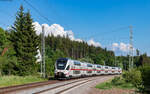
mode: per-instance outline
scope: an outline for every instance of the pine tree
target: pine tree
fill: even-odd
[[[29,10],[25,15],[25,25],[24,40],[25,42],[23,44],[24,50],[24,54],[25,52],[23,59],[27,61],[24,61],[29,64],[30,67],[29,67],[32,72],[37,71],[34,69],[36,65],[35,66],[36,62],[35,64],[36,60],[36,57],[34,57],[38,54],[37,51],[39,48],[38,49],[39,43],[39,39],[37,35],[36,36],[36,32],[33,25],[32,26],[33,21],[31,17]]]
[[[34,73],[35,73],[36,69],[35,70],[36,62],[36,58],[35,56],[37,55],[37,51],[39,43],[39,41],[38,37],[35,32],[34,27],[32,24],[33,21],[29,12],[25,13],[24,14],[24,10],[22,6],[21,5],[19,12],[17,14],[13,29],[14,33],[11,37],[12,37],[11,40],[14,44],[15,52],[16,50],[16,55],[18,59],[19,65],[19,75],[28,75]]]
[[[22,35],[24,31],[25,23],[24,11],[23,6],[21,6],[19,11],[17,13],[16,20],[13,27],[12,26],[13,29],[11,33],[11,39],[10,40],[12,41],[14,48],[16,52],[16,56],[18,57],[19,61],[21,61],[21,58],[19,57],[23,56],[22,50],[23,46],[22,48],[23,44],[22,46],[23,40]]]

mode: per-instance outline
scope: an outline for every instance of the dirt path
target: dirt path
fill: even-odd
[[[109,90],[104,90],[98,89],[93,87],[93,88],[90,89],[92,90],[87,93],[90,94],[135,94],[134,91],[135,90],[130,90],[118,89],[114,88]]]
[[[96,77],[98,78],[94,80],[89,82],[76,87],[71,89],[66,92],[62,93],[65,94],[99,94],[101,93],[96,93],[97,91],[95,93],[94,87],[99,83],[101,83],[108,80],[113,78],[115,76],[98,76],[100,77]]]
[[[114,89],[107,90],[103,90],[95,88],[96,85],[100,83],[104,83],[103,82],[113,78],[115,76],[105,76],[101,77],[102,76],[99,77],[95,80],[88,83],[86,83],[77,87],[73,88],[72,89],[68,91],[63,93],[64,94],[135,94],[134,91],[135,90],[130,90],[118,89],[112,88]]]

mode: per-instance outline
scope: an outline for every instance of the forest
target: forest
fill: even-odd
[[[36,32],[32,23],[34,22],[30,14],[30,11],[25,12],[23,6],[21,6],[18,12],[15,20],[14,23],[9,30],[4,30],[1,26],[0,31],[0,75],[17,75],[21,76],[30,75],[39,75],[40,73],[40,62],[37,61],[38,58],[35,56],[38,54],[37,49],[41,50],[41,35],[36,35]],[[61,57],[64,57],[78,60],[88,62],[95,64],[106,65],[113,66],[117,66],[123,68],[124,70],[128,70],[129,68],[129,55],[125,56],[116,56],[114,52],[110,50],[105,49],[107,48],[96,47],[92,45],[88,45],[85,41],[81,42],[75,41],[70,40],[69,37],[63,37],[59,36],[55,37],[54,35],[48,36],[50,35],[46,36],[45,37],[45,52],[46,72],[46,76],[53,76],[54,70],[54,65],[56,60]],[[142,54],[139,54],[139,50],[136,50],[136,54],[134,57],[134,67],[138,67],[145,64],[150,64],[150,57],[148,57],[146,53]]]

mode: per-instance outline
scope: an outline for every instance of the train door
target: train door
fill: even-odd
[[[108,67],[108,74],[112,74],[112,67]]]
[[[80,77],[81,75],[81,63],[78,61],[74,61],[74,65],[73,74],[74,77]]]
[[[101,74],[105,74],[105,67],[103,66],[101,66]]]

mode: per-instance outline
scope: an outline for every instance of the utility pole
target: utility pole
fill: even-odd
[[[104,60],[104,67],[106,65]]]
[[[43,78],[45,78],[45,35],[44,26],[42,26],[42,42],[41,40],[42,44],[41,42],[42,46],[41,50],[42,48],[42,56],[41,69],[41,73]]]
[[[41,63],[41,70],[40,68],[41,72],[41,78],[43,75],[43,33],[41,33],[41,60],[42,58]]]
[[[133,68],[133,35],[132,26],[129,26],[130,30],[130,39],[129,52],[129,68]]]

